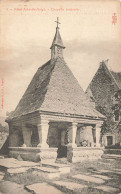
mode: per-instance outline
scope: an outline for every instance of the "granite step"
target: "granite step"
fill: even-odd
[[[115,193],[116,194],[117,193],[118,194],[118,193],[120,194],[119,192],[120,190],[118,188],[114,188],[115,187],[107,186],[107,185],[101,185],[101,186],[93,187],[99,190],[99,191],[102,193],[102,192],[111,193],[111,194]],[[103,191],[101,192],[101,191]]]
[[[46,179],[46,178],[49,179],[59,178],[60,176],[60,171],[57,169],[46,167],[42,167],[44,166],[40,167],[35,167],[31,168],[33,169],[33,174],[37,174],[36,175]]]
[[[110,177],[98,174],[92,174],[91,176],[93,177],[100,178],[106,181],[112,179]]]
[[[68,164],[70,162],[67,161],[67,157],[65,158],[58,158],[56,159],[56,163],[64,164]]]
[[[7,173],[11,175],[16,174],[20,174],[25,173],[28,169],[29,171],[29,167],[24,167],[22,168],[11,168],[7,169]]]
[[[53,187],[54,186],[62,191],[62,192],[67,193],[74,193],[72,194],[77,193],[79,193],[77,194],[82,193],[82,190],[87,187],[87,186],[83,184],[79,184],[71,181],[69,180],[64,180],[62,181],[54,181],[50,183]]]
[[[112,159],[121,160],[121,155],[115,154],[104,154],[103,153],[102,158],[107,159]]]
[[[30,194],[30,192],[29,192],[24,189],[24,185],[21,185],[14,182],[8,181],[1,181],[0,184],[0,193],[3,194],[15,194],[13,193],[18,194]]]
[[[99,163],[102,164],[108,164],[108,166],[113,166],[116,160],[113,158],[103,158],[99,160]]]
[[[49,163],[46,162],[42,163],[43,168],[44,167],[47,167],[55,169],[58,169],[61,174],[71,173],[70,172],[70,165],[57,163]]]
[[[13,158],[7,158],[5,159],[0,159],[0,169],[7,171],[5,170],[10,169],[16,169],[25,167],[29,167],[30,168],[34,166],[40,166],[40,163],[31,162],[27,161],[19,161]]]
[[[99,170],[99,172],[103,173],[107,174],[105,173],[110,174],[108,173],[112,174],[121,175],[121,171],[119,169],[119,171],[115,169],[110,169],[112,170]]]
[[[46,183],[36,183],[34,184],[25,186],[25,190],[26,188],[29,192],[39,194],[43,194],[47,193],[52,194],[62,194],[62,192],[54,187]]]
[[[74,180],[88,182],[89,184],[89,182],[98,184],[102,184],[106,182],[101,178],[94,177],[89,175],[80,174],[76,174],[78,175],[75,175],[71,177],[70,178]]]

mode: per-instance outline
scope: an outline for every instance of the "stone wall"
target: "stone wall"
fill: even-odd
[[[95,100],[96,109],[107,117],[107,119],[104,123],[102,127],[102,133],[104,136],[107,132],[110,133],[114,133],[115,135],[115,143],[117,143],[121,141],[121,139],[118,133],[119,133],[118,128],[117,122],[115,122],[114,117],[114,112],[112,108],[114,105],[113,98],[115,93],[118,89],[118,88],[115,82],[112,78],[111,74],[106,65],[107,64],[102,63],[99,68],[93,79],[90,84],[87,90],[87,93],[91,91],[93,96]],[[106,145],[105,142],[101,142],[105,145]]]
[[[23,138],[22,131],[21,127],[13,126],[14,127],[10,128],[9,133],[9,147],[19,147],[23,145]]]

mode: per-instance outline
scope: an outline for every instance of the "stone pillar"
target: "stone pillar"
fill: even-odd
[[[107,146],[107,136],[105,134],[105,146]]]
[[[80,146],[80,133],[81,135],[80,131],[80,127],[77,131],[76,138],[76,145],[79,146]]]
[[[22,147],[31,147],[31,143],[32,129],[31,128],[27,128],[26,125],[22,125],[22,129],[23,137],[24,145],[23,143]]]
[[[64,146],[65,144],[65,138],[66,132],[67,131],[63,130],[61,132],[61,145]]]
[[[92,132],[93,140],[92,147],[95,147],[96,145],[96,127],[92,127]]]
[[[77,127],[77,123],[72,123],[72,125],[69,129],[69,145],[71,145],[71,147],[77,147],[76,142],[75,144],[76,139]]]
[[[101,124],[96,124],[96,147],[100,147],[100,136],[101,128]]]
[[[47,162],[55,162],[55,161],[57,157],[57,148],[48,147],[50,146],[47,143],[48,134],[49,126],[49,121],[47,120],[41,120],[41,123],[37,125],[39,137],[39,142],[38,146],[37,146],[40,151],[40,153],[38,153],[37,158],[38,156],[38,161],[40,160],[42,163]]]
[[[42,120],[40,124],[37,125],[39,137],[39,143],[37,147],[46,148],[50,147],[49,146],[47,143],[47,138],[48,134],[49,124],[48,125],[49,121],[47,120]]]

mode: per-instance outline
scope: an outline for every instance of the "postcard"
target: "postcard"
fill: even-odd
[[[1,0],[0,3],[0,193],[38,193],[36,194],[51,193],[121,193],[120,181],[121,171],[120,165],[121,161],[121,0],[91,0],[64,1],[54,0],[50,1],[32,0]]]

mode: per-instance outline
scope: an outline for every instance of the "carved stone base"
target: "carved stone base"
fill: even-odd
[[[40,153],[38,154],[38,158],[39,157],[41,162],[55,162],[57,157],[57,148],[40,148]]]
[[[79,147],[75,148],[69,147],[67,149],[67,158],[68,162],[74,162],[72,163],[80,162],[84,160],[95,160],[100,159],[103,153],[103,149],[101,148],[97,148]]]
[[[57,157],[57,148],[48,148],[44,149],[46,148],[30,147],[9,147],[9,156],[18,159],[16,158],[20,157],[24,160],[36,162],[42,161],[55,162],[55,161]]]

